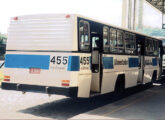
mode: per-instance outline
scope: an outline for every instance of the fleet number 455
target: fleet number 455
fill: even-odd
[[[61,64],[66,65],[68,62],[68,56],[53,56],[50,61],[51,63],[60,65]],[[89,65],[90,59],[89,57],[81,57],[80,60],[80,64],[83,65]]]
[[[57,64],[60,65],[61,64],[66,65],[68,62],[68,56],[53,56],[51,60],[49,61],[52,62],[53,64]]]

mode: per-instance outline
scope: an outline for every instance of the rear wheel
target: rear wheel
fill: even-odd
[[[152,86],[155,81],[156,83],[157,71],[154,71],[152,77],[151,82],[146,84],[148,85],[147,86],[151,87]]]
[[[117,81],[116,80],[115,90],[115,94],[120,95],[124,93],[125,89],[125,82],[124,75],[119,75]]]

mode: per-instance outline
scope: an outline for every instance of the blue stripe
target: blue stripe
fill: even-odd
[[[79,71],[80,69],[80,57],[78,56],[69,56],[68,62],[68,66],[67,70],[70,71]]]
[[[152,64],[153,66],[157,66],[157,58],[152,58]]]
[[[139,59],[137,58],[128,58],[128,65],[130,68],[134,67],[138,67],[139,63]]]
[[[48,55],[31,55],[15,54],[7,54],[5,58],[5,67],[8,68],[23,68],[27,69],[32,68],[49,69],[50,60],[50,56]]]
[[[113,61],[113,57],[103,57],[103,68],[106,69],[113,69],[114,68]]]

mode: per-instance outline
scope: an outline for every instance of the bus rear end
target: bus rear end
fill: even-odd
[[[75,71],[76,73],[78,68],[74,65],[79,64],[78,57],[71,52],[75,50],[74,42],[75,20],[75,15],[57,14],[49,14],[45,15],[34,15],[22,16],[11,18],[11,22],[8,31],[8,36],[6,54],[5,60],[4,79],[2,83],[2,89],[23,91],[26,92],[26,91],[39,92],[51,94],[59,94],[69,96],[77,96],[77,84],[76,79],[77,81],[76,74],[73,78],[72,75]]]

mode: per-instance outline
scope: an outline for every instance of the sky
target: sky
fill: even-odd
[[[9,26],[10,18],[16,16],[32,14],[53,13],[72,13],[79,14],[98,20],[109,23],[114,25],[121,26],[122,6],[122,0],[0,0],[1,5],[0,8],[0,32],[3,33],[7,33],[7,30]],[[143,21],[145,25],[153,27],[161,27],[161,14],[157,10],[153,9],[150,5],[145,3],[144,6],[144,17]]]
[[[150,27],[154,27],[161,28],[162,26],[162,13],[156,9],[152,7],[149,3],[145,2],[144,3],[144,8],[143,6],[144,11],[143,16],[144,17],[143,20],[143,24],[146,26]]]

